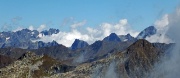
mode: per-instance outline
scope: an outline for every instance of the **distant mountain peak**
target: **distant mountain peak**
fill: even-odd
[[[120,43],[121,40],[118,36],[117,34],[113,33],[111,33],[111,34],[103,39],[103,41],[119,41]]]
[[[50,28],[49,30],[45,30],[40,33],[43,33],[43,35],[49,35],[56,34],[60,32],[59,29]]]
[[[71,47],[72,50],[75,50],[79,48],[83,48],[89,45],[88,43],[82,40],[76,39],[75,40]]]
[[[138,34],[137,39],[146,39],[144,38],[149,37],[155,34],[156,34],[157,30],[154,26],[150,26],[146,28]]]
[[[47,47],[56,46],[60,45],[55,41],[54,40],[51,42],[46,43],[42,41],[38,41],[36,42],[38,46],[36,47],[38,48]]]
[[[131,36],[129,32],[127,35],[127,36]]]
[[[58,43],[54,42],[45,43],[41,41],[41,42],[34,43],[32,40],[36,40],[35,41],[39,39],[40,38],[39,36],[40,34],[45,35],[50,35],[59,33],[59,29],[55,29],[51,28],[49,30],[45,30],[41,32],[40,32],[36,30],[32,30],[25,28],[26,29],[22,29],[14,32],[10,31],[6,32],[2,31],[4,32],[0,32],[0,48],[11,47],[21,48],[26,49],[37,49],[41,47],[45,47],[54,46],[58,45]]]

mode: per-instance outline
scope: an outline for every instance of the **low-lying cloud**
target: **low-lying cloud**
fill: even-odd
[[[68,47],[70,47],[72,43],[73,43],[75,39],[78,39],[86,41],[90,44],[97,40],[101,40],[105,37],[109,35],[111,33],[115,33],[119,35],[125,35],[129,33],[133,36],[135,37],[137,36],[139,32],[135,31],[136,30],[131,29],[130,25],[128,23],[127,19],[123,19],[118,22],[119,23],[114,24],[108,23],[103,23],[101,24],[96,28],[87,27],[85,30],[85,32],[81,30],[78,29],[79,26],[83,26],[87,23],[86,22],[84,19],[82,22],[73,23],[71,26],[71,28],[70,32],[62,31],[61,30],[58,34],[54,34],[50,36],[42,36],[40,40],[40,41],[49,42],[53,41],[54,40],[58,42],[60,44],[62,44]]]
[[[152,76],[149,78],[176,78],[180,77],[180,73],[179,75],[180,69],[180,65],[179,67],[180,63],[180,38],[179,33],[180,33],[179,29],[180,31],[180,7],[178,7],[176,11],[173,13],[168,15],[168,20],[169,24],[167,25],[168,27],[168,31],[167,29],[166,36],[167,34],[170,39],[171,37],[171,41],[172,39],[174,43],[175,41],[175,48],[174,46],[171,52],[170,50],[170,54],[167,55],[170,57],[166,58],[165,57],[161,59],[162,62],[157,64],[155,67],[154,71],[152,72]]]

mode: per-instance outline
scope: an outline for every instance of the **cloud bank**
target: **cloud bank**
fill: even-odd
[[[91,44],[95,41],[97,40],[101,40],[105,37],[109,35],[111,33],[115,33],[119,35],[125,35],[129,33],[133,36],[135,37],[137,36],[139,32],[136,31],[132,29],[128,23],[127,19],[120,19],[118,23],[114,24],[108,23],[104,23],[100,24],[97,28],[93,28],[89,27],[85,28],[85,33],[84,30],[79,30],[78,27],[80,26],[84,26],[86,23],[86,21],[84,20],[80,22],[73,23],[71,26],[71,31],[69,32],[61,31],[57,34],[54,34],[50,36],[42,36],[40,40],[40,41],[49,42],[53,41],[54,40],[58,42],[60,44],[62,44],[68,47],[70,47],[72,43],[73,43],[75,39],[78,39],[86,41],[90,44]]]
[[[171,52],[170,50],[170,54],[167,55],[166,58],[165,57],[161,59],[162,62],[157,64],[150,78],[178,78],[180,76],[179,71],[180,73],[180,65],[179,67],[180,63],[180,40],[179,42],[180,38],[179,34],[180,32],[180,7],[178,7],[174,13],[168,15],[168,28],[166,32],[166,36],[167,34],[170,39],[171,37],[171,41],[172,39],[174,43],[175,41],[175,48],[174,46]],[[167,58],[167,56],[168,56],[170,57]]]

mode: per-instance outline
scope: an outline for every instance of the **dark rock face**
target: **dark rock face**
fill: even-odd
[[[115,33],[111,33],[109,36],[104,38],[103,41],[116,41],[120,42],[121,40]]]
[[[96,41],[96,42],[92,44],[87,47],[80,49],[74,52],[74,53],[78,53],[76,54],[77,55],[71,54],[75,56],[72,57],[76,57],[79,58],[83,53],[84,59],[83,57],[84,62],[92,62],[102,58],[106,58],[104,57],[108,56],[108,54],[117,52],[122,51],[131,45],[133,42],[125,42],[109,41]]]
[[[1,55],[0,56],[0,68],[4,67],[12,63],[13,63],[14,60],[11,58],[7,56]]]
[[[86,42],[82,40],[76,39],[75,40],[73,44],[72,43],[71,49],[74,50],[81,48],[87,47],[89,44]]]
[[[34,52],[39,55],[44,55],[44,54],[49,56],[58,60],[64,60],[70,57],[71,50],[68,48],[62,45],[57,45],[59,46],[44,47],[38,49],[34,49],[30,50],[30,51]]]
[[[14,59],[15,60],[16,60],[24,54],[25,53],[29,51],[27,50],[26,50],[18,48],[13,48],[9,47],[7,48],[1,48],[0,51],[0,55],[4,55]]]
[[[151,70],[152,70],[153,66],[156,62],[158,62],[160,55],[161,57],[162,51],[152,45],[152,44],[145,40],[138,40],[138,41],[131,45],[127,50],[127,52],[125,52],[125,54],[128,58],[125,63],[125,68],[129,77],[132,78],[136,77],[141,78],[145,77],[147,73]]]
[[[155,34],[156,34],[157,30],[154,26],[149,26],[149,27],[145,29],[138,34],[137,39],[146,39],[144,38],[149,37]]]
[[[45,43],[41,41],[38,41],[34,43],[38,45],[33,48],[35,49],[46,47],[57,46],[60,45],[55,41],[50,42],[46,43]],[[31,49],[30,47],[29,49]],[[35,48],[35,47],[36,47],[37,48]]]
[[[45,30],[40,33],[43,33],[43,35],[49,35],[56,34],[60,32],[59,29],[55,29],[51,28],[49,30]]]

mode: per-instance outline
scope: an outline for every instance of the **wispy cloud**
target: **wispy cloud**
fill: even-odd
[[[67,17],[69,18],[64,18],[60,26],[67,26],[71,24],[73,22],[74,18],[72,17]]]
[[[13,24],[18,25],[19,23],[22,19],[22,17],[17,16],[11,19],[11,20]]]
[[[45,30],[46,26],[44,23],[42,26],[41,24],[39,28],[36,29],[40,32],[42,31]]]
[[[86,20],[84,20],[80,22],[76,22],[70,26],[72,27],[70,28],[76,28],[82,26],[86,24]]]

